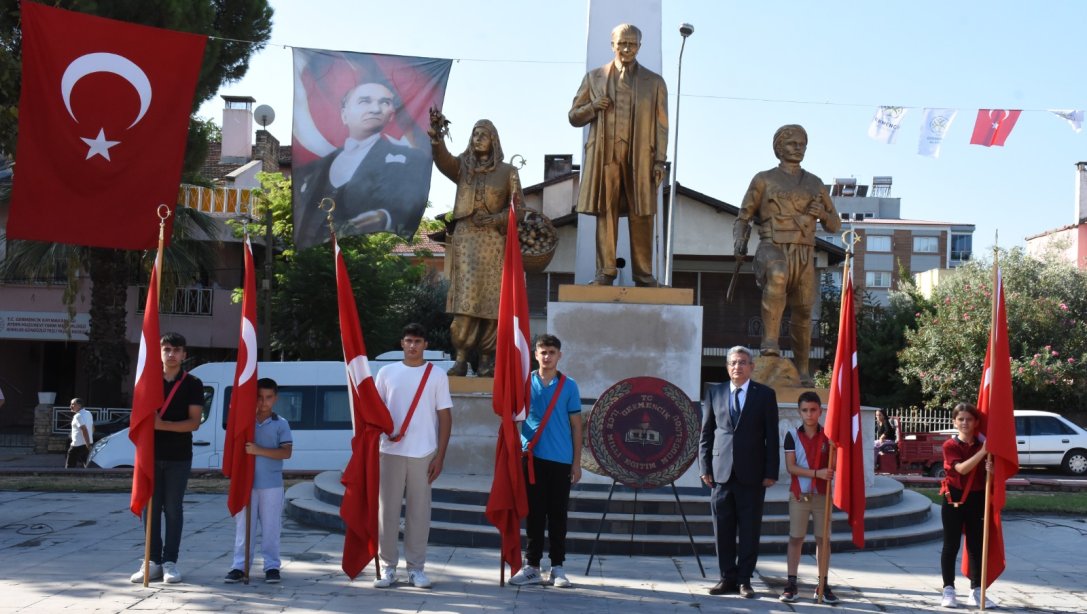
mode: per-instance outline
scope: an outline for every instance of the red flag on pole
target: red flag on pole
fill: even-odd
[[[993,317],[977,405],[981,418],[978,432],[985,437],[986,448],[993,458],[992,479],[992,491],[989,500],[989,540],[986,565],[986,588],[993,583],[1005,568],[1005,561],[1001,519],[1001,512],[1006,502],[1006,480],[1016,474],[1019,470],[1011,380],[1010,353],[1002,277],[998,263],[994,263]],[[963,574],[968,573],[968,555],[964,549],[962,564]]]
[[[224,447],[223,472],[230,480],[227,507],[232,516],[243,510],[249,501],[254,477],[254,456],[245,453],[245,444],[254,438],[257,397],[257,357],[258,351],[256,331],[256,286],[254,261],[250,239],[247,234],[244,243],[244,275],[242,309],[236,369],[228,414],[227,432]]]
[[[158,291],[161,261],[161,251],[159,251],[152,269],[148,290],[138,356],[129,431],[129,437],[136,448],[130,506],[131,513],[140,516],[154,492],[154,429],[156,414],[164,406],[163,373],[160,346]]]
[[[340,508],[340,515],[345,524],[345,533],[342,568],[346,575],[353,579],[376,557],[378,545],[378,496],[380,476],[379,454],[380,434],[392,434],[393,425],[390,413],[378,393],[369,367],[355,300],[345,262],[335,237],[333,237],[340,327],[352,409],[353,435],[351,442],[352,453],[341,479],[345,489]]]
[[[149,249],[157,246],[157,226],[149,221],[162,203],[174,210],[196,84],[201,67],[206,36],[159,29],[53,8],[26,0],[20,4],[22,19],[22,79],[17,150],[18,172],[14,182],[7,231],[9,239],[24,239],[127,249]],[[166,238],[170,236],[172,219],[167,221]]]
[[[838,338],[825,426],[827,435],[837,448],[837,452],[833,494],[833,504],[848,514],[848,522],[852,529],[852,541],[859,549],[864,547],[864,529],[865,495],[863,455],[864,442],[861,442],[859,384],[857,368],[856,331],[852,277],[848,272],[843,278],[843,289]]]
[[[521,459],[522,446],[517,421],[525,420],[530,399],[530,355],[528,305],[524,273],[517,231],[516,212],[511,205],[508,217],[497,332],[494,385],[492,403],[494,411],[500,418],[492,487],[486,507],[486,517],[501,532],[501,555],[504,562],[510,564],[511,574],[515,574],[521,569],[520,538],[520,521],[529,513]]]
[[[979,109],[970,143],[988,147],[995,146],[1003,146],[1021,113],[1021,110],[990,109]]]

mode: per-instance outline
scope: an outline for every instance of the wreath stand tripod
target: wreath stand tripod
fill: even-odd
[[[676,502],[677,508],[681,515],[691,548],[699,567],[702,577],[706,578],[706,574],[694,541],[692,532],[675,485],[674,480],[670,485]],[[590,557],[584,574],[589,575],[591,567],[613,496],[618,480],[613,480],[608,495],[591,550]],[[631,542],[633,545],[635,534],[635,525],[637,510],[638,493],[642,489],[632,486],[634,497],[631,524]]]

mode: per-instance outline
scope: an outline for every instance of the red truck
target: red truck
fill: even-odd
[[[876,473],[920,474],[941,478],[945,476],[942,448],[943,442],[954,436],[952,431],[926,432],[903,432],[900,418],[891,418],[895,427],[896,439],[894,446],[886,446],[876,452],[875,469]]]

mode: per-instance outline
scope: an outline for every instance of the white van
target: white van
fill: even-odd
[[[258,362],[258,376],[275,379],[279,387],[278,399],[273,411],[290,422],[293,440],[293,454],[284,464],[284,469],[301,470],[341,470],[349,460],[352,429],[344,362],[337,361],[317,362]],[[193,434],[193,468],[221,468],[228,412],[235,371],[235,362],[205,363],[190,371],[204,383],[204,411],[201,425]],[[128,436],[130,430],[124,429],[97,442],[92,449],[90,461],[102,468],[131,467],[134,462],[135,449]],[[371,367],[375,374],[383,365],[396,361],[384,361]]]

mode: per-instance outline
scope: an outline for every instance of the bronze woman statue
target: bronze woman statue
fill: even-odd
[[[447,219],[450,229],[446,258],[447,271],[450,282],[446,310],[454,317],[450,328],[456,363],[447,373],[454,376],[467,375],[469,355],[476,350],[480,357],[476,371],[479,376],[493,377],[499,301],[508,210],[511,204],[519,210],[523,205],[523,196],[517,169],[505,162],[498,134],[491,121],[484,119],[475,122],[467,149],[456,158],[448,151],[442,138],[443,128],[448,122],[439,111],[431,109],[430,133],[434,163],[440,172],[458,185],[453,210]]]

